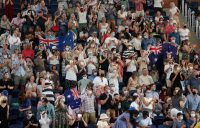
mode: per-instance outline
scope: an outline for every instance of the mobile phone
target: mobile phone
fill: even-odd
[[[82,114],[79,114],[77,115],[79,119],[80,118],[82,117]]]

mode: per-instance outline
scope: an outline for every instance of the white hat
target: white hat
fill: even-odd
[[[52,46],[53,51],[54,50],[58,48],[56,46]]]
[[[102,113],[100,116],[101,121],[102,120],[104,119],[108,119],[110,118],[106,115],[108,114]]]
[[[53,82],[49,80],[45,80],[45,85],[53,84],[51,83]]]
[[[172,108],[170,112],[171,117],[174,117],[172,118],[177,117],[178,112],[179,113],[181,113],[183,112],[176,109],[177,108]]]

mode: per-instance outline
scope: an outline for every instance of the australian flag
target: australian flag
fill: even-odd
[[[160,45],[156,45],[150,46],[149,50],[150,50],[149,58],[150,62],[150,64],[151,66],[156,64],[159,56],[161,52],[162,48],[163,47],[159,44]]]
[[[58,50],[62,52],[63,50],[64,52],[64,48],[67,46],[71,47],[72,50],[74,47],[74,43],[76,36],[76,34],[71,30],[69,30],[66,35],[62,36],[59,37],[59,43]]]
[[[65,104],[69,105],[72,109],[75,109],[80,108],[81,102],[81,98],[79,96],[78,91],[74,88],[69,90],[67,89],[64,93],[64,95],[66,100]]]

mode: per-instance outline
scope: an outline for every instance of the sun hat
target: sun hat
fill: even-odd
[[[110,118],[106,115],[108,114],[103,113],[100,115],[100,118],[101,120],[106,119]]]

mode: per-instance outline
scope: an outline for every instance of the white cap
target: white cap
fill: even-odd
[[[52,46],[53,51],[54,50],[58,48],[56,46]]]
[[[108,114],[102,113],[100,116],[101,121],[102,120],[104,119],[108,119],[110,118],[106,115]]]

